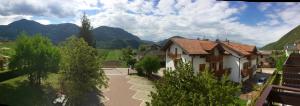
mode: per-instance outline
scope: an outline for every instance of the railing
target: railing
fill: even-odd
[[[265,89],[266,91],[267,86],[271,85],[272,84],[277,84],[279,83],[274,83],[276,79],[278,79],[280,77],[278,73],[278,70],[273,71],[275,72],[269,77],[271,78],[268,78],[264,85],[257,90],[259,91],[257,96],[255,96],[253,100],[252,99],[249,105],[250,106],[257,106],[255,104],[258,100],[258,99],[262,94]]]
[[[178,54],[168,53],[168,57],[170,57],[172,59],[180,59],[181,58],[181,54]]]
[[[206,62],[218,62],[223,60],[223,56],[221,55],[217,56],[207,56],[206,58]]]
[[[225,68],[227,69],[223,69],[215,71],[214,72],[215,76],[220,77],[221,77],[226,73],[228,76],[231,72],[231,68]]]
[[[266,88],[258,99],[255,104],[255,106],[262,106],[266,104],[271,105],[273,105],[274,101],[276,103],[281,103],[287,105],[298,105],[296,106],[300,105],[299,99],[300,101],[300,89],[289,87],[283,86],[271,85]]]

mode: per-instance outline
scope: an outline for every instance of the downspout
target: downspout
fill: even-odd
[[[239,81],[241,84],[241,73],[240,64],[241,66],[240,59],[242,58],[238,58],[239,60]]]
[[[194,57],[195,56],[191,55],[191,65],[194,72],[193,62],[194,58]]]

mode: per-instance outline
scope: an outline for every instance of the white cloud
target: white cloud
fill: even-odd
[[[102,25],[122,28],[144,39],[158,41],[175,35],[193,38],[202,38],[205,36],[209,38],[217,38],[234,40],[244,43],[255,44],[259,46],[275,41],[294,27],[300,24],[299,20],[300,18],[300,5],[293,3],[285,3],[283,8],[279,8],[265,14],[267,19],[254,25],[247,25],[238,21],[239,17],[235,14],[240,14],[248,7],[242,2],[238,2],[239,5],[234,6],[230,6],[229,2],[210,0],[197,0],[193,3],[189,0],[160,0],[158,4],[154,7],[154,2],[150,0],[136,0],[132,1],[122,0],[52,0],[45,1],[35,0],[20,0],[12,2],[8,2],[11,0],[0,0],[0,18],[5,20],[0,20],[0,24],[10,22],[19,19],[15,17],[34,16],[40,16],[56,18],[72,17],[74,20],[66,20],[66,22],[71,22],[80,25],[81,10],[100,10],[95,14],[90,14],[89,17],[91,20],[94,27],[103,26]],[[258,8],[262,11],[266,11],[270,9],[272,3],[261,3]],[[49,24],[49,20],[35,20],[45,24]]]
[[[33,16],[16,15],[4,16],[2,16],[0,14],[0,25],[7,25],[14,21],[16,21],[22,19],[29,19]]]
[[[272,3],[260,3],[260,6],[259,4],[258,9],[261,9],[259,10],[264,11],[268,9],[272,6]],[[274,3],[273,2],[273,4],[274,4]]]
[[[41,19],[39,20],[34,20],[44,25],[47,25],[52,23],[48,20]]]

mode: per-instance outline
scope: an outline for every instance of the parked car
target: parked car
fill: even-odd
[[[262,76],[264,77],[260,77],[257,82],[258,85],[262,85],[266,82],[267,78],[268,77]]]

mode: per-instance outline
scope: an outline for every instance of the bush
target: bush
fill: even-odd
[[[230,81],[227,76],[223,77],[221,80],[217,80],[212,73],[207,70],[203,72],[196,74],[194,72],[191,65],[188,63],[180,63],[176,70],[172,71],[170,70],[164,71],[164,77],[155,84],[156,90],[157,88],[156,92],[151,92],[150,96],[152,97],[151,104],[153,106],[192,106],[196,105],[203,106],[233,106],[238,105],[239,99],[237,96],[240,90],[239,86],[234,85],[234,83]]]
[[[158,57],[156,56],[152,56],[149,55],[145,56],[140,62],[139,60],[138,67],[138,68],[143,70],[145,74],[146,73],[148,76],[152,75],[152,72],[155,72],[156,73],[160,67],[160,61]]]
[[[141,62],[137,63],[135,66],[135,70],[136,70],[138,75],[141,76],[145,75],[144,74]]]

